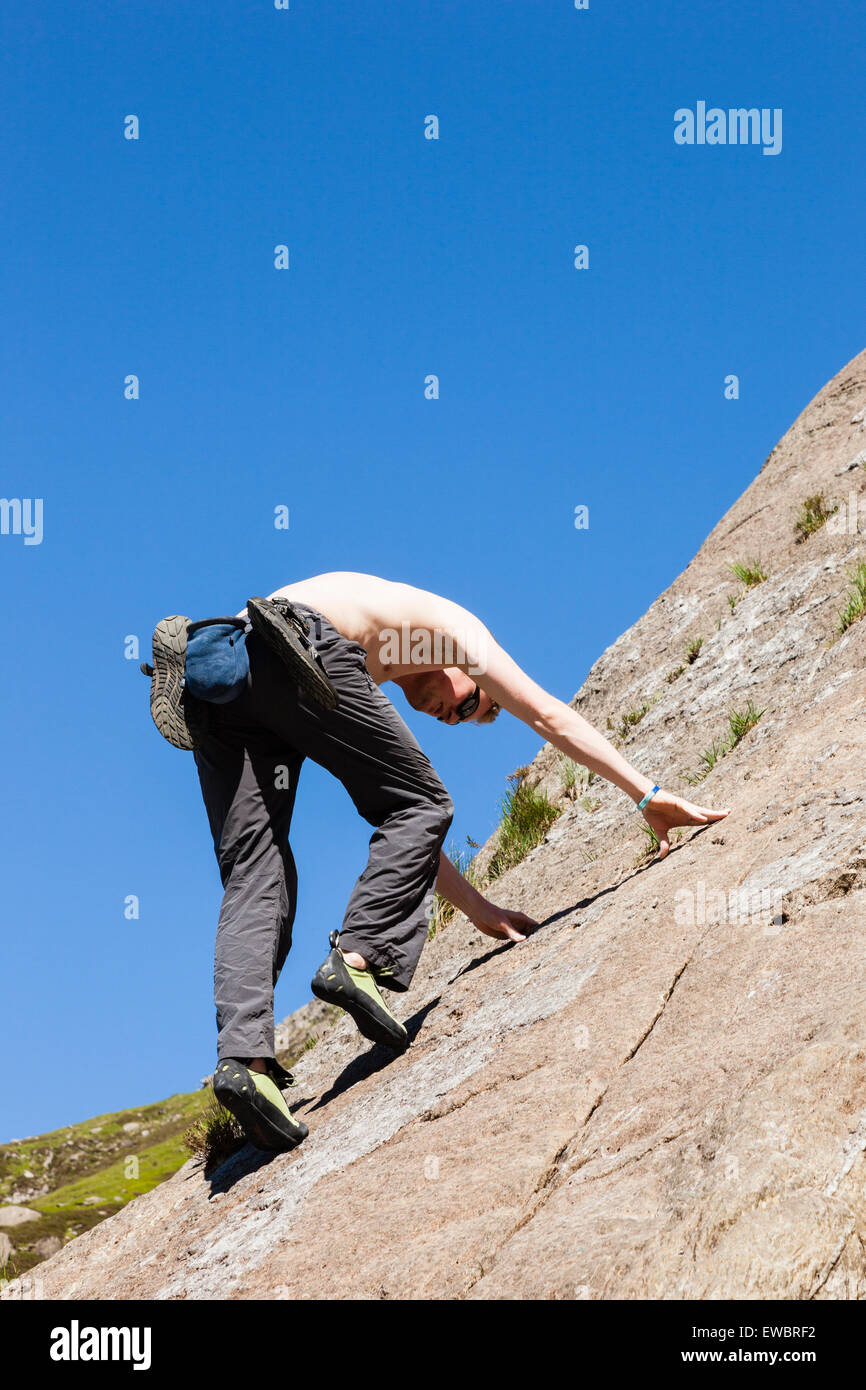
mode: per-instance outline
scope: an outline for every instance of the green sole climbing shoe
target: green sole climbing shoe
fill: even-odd
[[[307,1126],[293,1117],[278,1087],[269,1075],[249,1070],[245,1064],[235,1059],[223,1059],[218,1062],[213,1081],[213,1090],[217,1100],[239,1120],[250,1143],[259,1149],[279,1152],[294,1149],[308,1134]]]
[[[252,629],[272,648],[287,667],[293,678],[304,693],[325,709],[334,709],[338,702],[337,693],[318,661],[316,651],[310,640],[304,620],[287,600],[252,597],[247,602],[247,612]]]
[[[347,965],[337,945],[338,934],[335,930],[330,936],[331,952],[315,974],[311,983],[312,992],[319,999],[342,1008],[352,1017],[363,1036],[399,1052],[407,1048],[409,1040],[407,1030],[387,1009],[371,972]]]
[[[151,678],[150,711],[157,730],[173,746],[188,752],[197,748],[207,728],[207,707],[190,696],[184,689],[188,617],[173,615],[162,619],[153,632],[153,666],[142,663],[140,670]]]

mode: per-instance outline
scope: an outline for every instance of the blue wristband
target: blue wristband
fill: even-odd
[[[638,804],[637,809],[642,810],[651,799],[660,789],[658,785],[655,785],[649,793],[648,792]]]

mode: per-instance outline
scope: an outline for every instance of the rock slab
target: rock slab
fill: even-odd
[[[683,573],[636,624],[600,656],[573,704],[602,730],[647,705],[623,737],[626,756],[665,785],[703,803],[734,808],[725,823],[685,834],[663,863],[646,864],[640,818],[616,788],[593,782],[590,797],[566,797],[556,750],[542,748],[528,775],[564,806],[545,843],[495,885],[495,900],[533,914],[542,926],[525,944],[499,947],[459,916],[428,944],[410,994],[394,998],[414,1041],[398,1059],[366,1045],[346,1018],[298,1061],[289,1102],[310,1128],[309,1138],[295,1153],[270,1159],[247,1147],[210,1177],[192,1160],[176,1176],[61,1250],[39,1268],[46,1298],[858,1299],[866,1297],[866,794],[864,783],[866,620],[836,631],[854,565],[866,558],[862,528],[850,524],[853,506],[866,521],[866,356],[864,352],[839,373],[806,408]],[[686,779],[749,701],[761,719],[694,789]],[[793,525],[801,502],[819,492],[845,510],[803,542]],[[729,564],[759,556],[769,577],[750,589],[733,580]],[[683,655],[697,636],[703,639],[695,661]]]

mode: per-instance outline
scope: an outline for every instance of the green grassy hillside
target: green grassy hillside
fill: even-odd
[[[175,1094],[162,1102],[99,1116],[65,1128],[0,1146],[0,1208],[14,1204],[39,1215],[14,1226],[0,1225],[0,1282],[25,1273],[69,1241],[122,1209],[128,1202],[158,1185],[178,1170],[192,1155],[183,1138],[191,1125],[208,1114],[214,1096],[209,1085],[194,1092]],[[277,1025],[276,1056],[287,1069],[340,1017],[341,1011],[313,999]]]
[[[0,1206],[17,1205],[40,1214],[38,1218],[11,1227],[0,1226],[13,1248],[10,1254],[0,1237],[6,1258],[0,1258],[0,1277],[11,1278],[27,1271],[68,1241],[121,1209],[131,1199],[149,1190],[178,1170],[190,1156],[182,1138],[189,1125],[204,1111],[211,1093],[208,1087],[191,1093],[177,1094],[155,1104],[96,1117],[44,1135],[10,1142],[0,1148]]]

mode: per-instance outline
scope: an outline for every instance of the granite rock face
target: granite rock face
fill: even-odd
[[[247,1147],[208,1178],[195,1162],[39,1266],[40,1292],[46,1298],[716,1298],[866,1298],[866,681],[866,619],[836,632],[854,564],[866,556],[866,352],[839,373],[804,411],[674,585],[598,659],[574,704],[603,731],[647,705],[621,743],[629,760],[693,801],[734,808],[725,823],[685,834],[662,863],[646,863],[640,818],[621,792],[596,780],[580,796],[564,797],[559,755],[542,748],[528,777],[565,808],[543,843],[490,890],[496,901],[531,913],[542,925],[526,943],[500,947],[459,916],[428,944],[410,994],[392,997],[414,1040],[397,1060],[365,1042],[344,1018],[298,1061],[288,1099],[311,1133],[295,1154],[268,1159]],[[695,786],[684,780],[749,700],[761,719]],[[841,509],[806,541],[797,540],[794,523],[801,502],[819,493]],[[768,579],[745,589],[726,566],[759,558]],[[683,654],[696,637],[704,639],[693,662]]]

